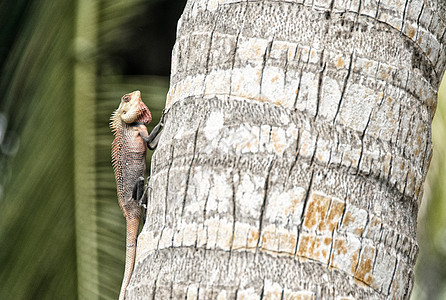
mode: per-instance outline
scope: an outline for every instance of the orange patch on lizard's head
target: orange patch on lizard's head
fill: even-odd
[[[137,122],[140,122],[146,124],[150,123],[152,118],[149,110],[145,104],[141,101],[139,118],[138,118]]]

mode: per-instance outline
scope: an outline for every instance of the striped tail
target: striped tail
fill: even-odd
[[[128,217],[126,221],[127,234],[126,235],[126,250],[125,269],[119,297],[119,300],[124,300],[127,287],[129,284],[130,280],[133,270],[135,262],[137,238],[140,218],[138,217]]]

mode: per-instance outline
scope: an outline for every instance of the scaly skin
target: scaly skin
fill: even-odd
[[[125,298],[125,292],[130,280],[135,262],[136,244],[141,214],[141,209],[137,202],[140,199],[133,199],[132,194],[133,188],[139,177],[144,177],[146,164],[145,165],[147,145],[143,138],[148,138],[148,134],[146,126],[151,120],[151,115],[146,105],[142,102],[139,91],[135,91],[122,97],[120,105],[116,111],[112,114],[110,126],[115,136],[112,146],[112,160],[117,186],[118,201],[126,220],[126,251],[125,270],[119,298],[121,300]]]

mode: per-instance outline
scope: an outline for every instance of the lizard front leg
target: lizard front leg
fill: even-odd
[[[140,133],[142,139],[146,142],[147,146],[150,150],[154,150],[157,146],[160,138],[162,129],[164,125],[164,121],[165,111],[163,110],[162,116],[160,122],[156,125],[148,136],[144,135]]]

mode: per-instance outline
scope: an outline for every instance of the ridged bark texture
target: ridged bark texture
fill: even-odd
[[[413,269],[418,250],[416,239],[416,219],[424,181],[432,152],[431,124],[436,104],[436,92],[445,68],[445,4],[427,0],[324,0],[258,1],[210,0],[206,1],[189,1],[178,24],[177,39],[173,52],[171,83],[167,104],[166,126],[158,148],[153,157],[147,220],[138,242],[137,264],[127,293],[128,299],[283,299],[408,299],[413,286]]]

